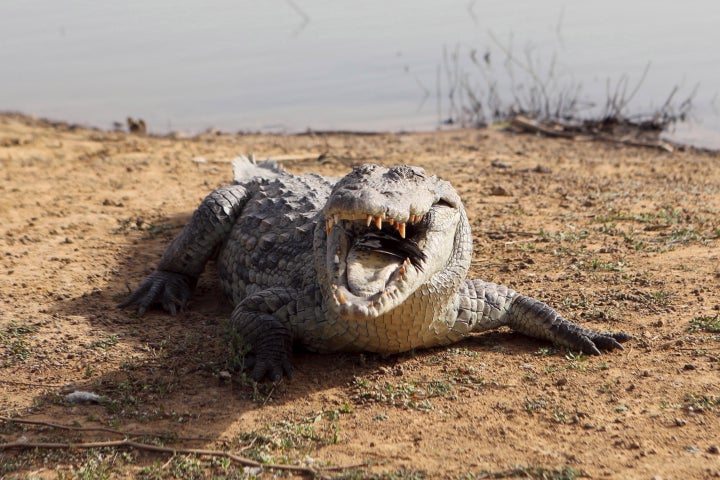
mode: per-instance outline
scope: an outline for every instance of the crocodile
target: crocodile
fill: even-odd
[[[591,355],[622,348],[621,343],[634,337],[627,334],[595,331],[567,320],[547,304],[502,285],[468,278],[472,249],[471,228],[460,197],[451,184],[414,166],[359,165],[339,180],[313,174],[293,175],[274,164],[240,157],[234,161],[234,183],[215,190],[204,199],[180,234],[168,245],[156,269],[119,307],[136,306],[139,316],[156,304],[172,314],[185,310],[207,261],[215,260],[221,288],[234,306],[229,325],[250,347],[247,362],[252,380],[292,378],[291,353],[294,345],[313,352],[373,352],[386,355],[417,349],[451,344],[474,333],[505,326],[526,335]]]

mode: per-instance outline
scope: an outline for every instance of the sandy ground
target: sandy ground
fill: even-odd
[[[515,135],[492,129],[415,134],[354,135],[326,134],[290,136],[205,134],[191,138],[160,138],[90,130],[11,114],[0,117],[0,416],[61,424],[74,430],[0,420],[0,447],[6,442],[82,443],[124,439],[111,431],[76,429],[96,426],[145,434],[134,441],[169,447],[227,451],[263,462],[349,468],[322,474],[347,478],[452,478],[463,477],[700,479],[720,477],[720,244],[720,155],[687,149],[669,153],[651,149]],[[454,183],[466,203],[476,240],[472,276],[500,282],[550,303],[574,321],[596,329],[622,330],[638,337],[624,351],[588,359],[506,330],[489,332],[447,348],[396,356],[296,354],[294,380],[253,386],[235,372],[230,382],[220,374],[228,368],[223,323],[230,310],[213,282],[211,266],[201,282],[190,311],[175,317],[154,310],[142,318],[114,306],[151,271],[168,243],[206,193],[230,180],[230,158],[248,152],[282,159],[290,171],[342,175],[356,162],[413,163]],[[0,450],[0,477],[83,478],[131,477],[150,478],[244,477],[256,472],[219,458],[111,447],[90,449]],[[77,390],[103,395],[102,403],[71,403],[63,396]],[[261,476],[293,475],[266,471]]]

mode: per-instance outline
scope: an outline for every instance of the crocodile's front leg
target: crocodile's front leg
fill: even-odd
[[[155,272],[149,276],[127,300],[118,306],[122,308],[137,304],[139,315],[143,315],[151,305],[158,304],[173,314],[184,309],[192,294],[198,278],[203,271],[207,262],[216,252],[217,248],[227,237],[247,200],[247,193],[245,188],[239,185],[232,185],[216,190],[206,197],[182,231],[172,242],[165,251]]]
[[[527,296],[520,294],[505,286],[478,280],[466,280],[464,287],[459,290],[459,308],[457,320],[453,330],[459,333],[464,333],[472,331],[478,332],[506,325],[519,332],[535,338],[544,339],[565,347],[579,350],[587,354],[599,355],[601,350],[623,349],[621,343],[634,337],[624,333],[601,333],[576,324],[564,318],[556,311],[544,303]]]
[[[283,376],[292,377],[292,366],[290,362],[290,354],[294,338],[293,325],[297,323],[299,305],[298,298],[303,298],[295,288],[276,287],[256,292],[248,296],[236,306],[231,316],[231,333],[240,335],[241,339],[247,343],[250,349],[247,367],[251,370],[250,377],[259,382],[267,375],[272,381],[280,380]]]

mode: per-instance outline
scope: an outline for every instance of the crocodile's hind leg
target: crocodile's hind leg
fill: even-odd
[[[465,287],[460,292],[460,306],[454,330],[460,333],[470,331],[483,331],[505,325],[519,332],[532,337],[547,340],[559,345],[591,354],[599,355],[602,350],[624,349],[620,343],[635,337],[624,333],[598,332],[576,324],[564,318],[553,308],[540,301],[518,293],[507,287],[477,280],[467,280]]]
[[[207,262],[216,252],[218,247],[227,237],[247,200],[247,191],[242,185],[232,185],[216,190],[206,197],[182,231],[172,242],[165,251],[155,272],[148,277],[128,299],[118,306],[122,308],[137,304],[139,315],[143,315],[150,306],[158,304],[173,314],[185,308],[192,294],[198,278],[203,271]]]

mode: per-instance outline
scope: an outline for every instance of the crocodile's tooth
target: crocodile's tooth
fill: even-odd
[[[327,219],[325,223],[326,232],[326,236],[329,235],[332,227],[332,220],[328,219]]]
[[[417,223],[422,222],[424,218],[424,214],[420,214],[416,216],[416,221]]]
[[[339,303],[343,305],[347,303],[347,299],[346,298],[342,292],[338,292],[338,297]]]
[[[336,305],[339,304],[338,298],[337,298],[336,294],[333,294],[332,297],[336,304]]]
[[[332,284],[331,286],[332,290],[337,290],[338,288],[337,284]]]
[[[416,222],[416,215],[414,214],[410,214],[409,218],[409,222],[412,224],[415,224]]]
[[[406,224],[404,223],[398,223],[396,227],[402,239],[403,237],[403,240],[406,236]]]
[[[334,213],[332,218],[333,220],[333,224],[338,223],[339,219],[339,215],[338,213]]]
[[[404,264],[400,266],[398,270],[399,270],[400,274],[403,275],[406,273],[406,269]]]
[[[373,220],[373,216],[369,214],[368,214],[366,218],[366,225],[368,228],[371,224]]]
[[[375,225],[377,229],[382,229],[382,218],[379,216],[375,216],[374,219]]]

